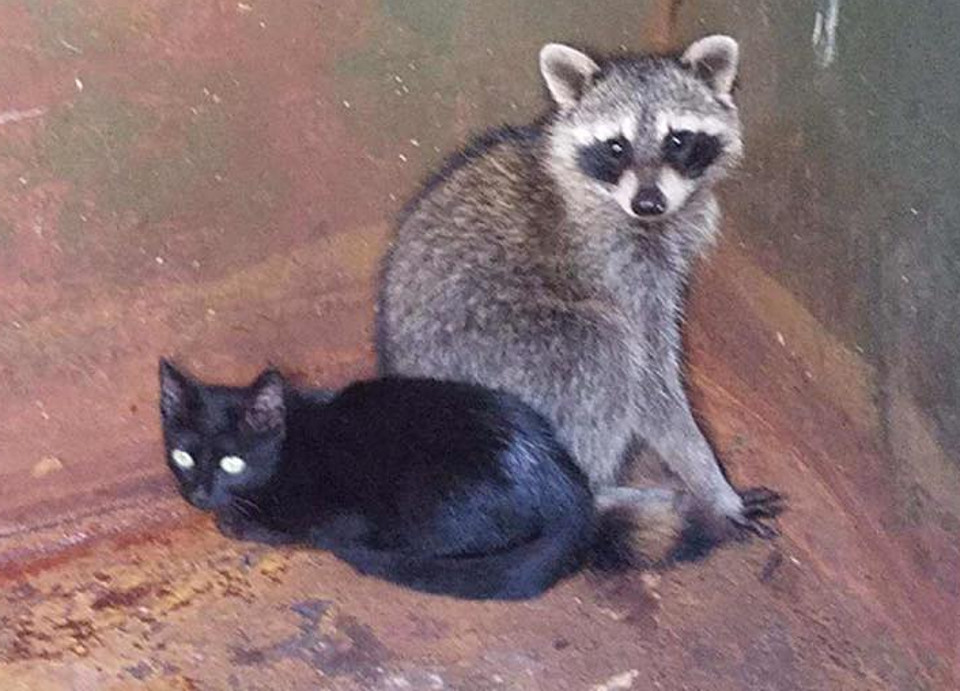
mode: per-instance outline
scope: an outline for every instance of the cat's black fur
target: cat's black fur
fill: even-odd
[[[266,371],[249,387],[209,386],[196,381],[161,360],[161,403],[167,459],[184,497],[196,507],[215,512],[221,529],[228,535],[261,541],[302,543],[328,549],[362,572],[425,591],[471,598],[515,599],[535,596],[578,567],[600,537],[587,481],[558,441],[549,423],[516,397],[467,384],[421,379],[384,379],[355,383],[337,394],[294,388],[275,371]],[[224,456],[238,456],[247,463],[244,472],[231,476],[218,466]],[[170,460],[175,448],[189,453],[196,465],[186,471]]]

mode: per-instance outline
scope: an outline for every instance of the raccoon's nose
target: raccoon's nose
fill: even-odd
[[[632,210],[639,216],[648,216],[659,215],[665,212],[666,208],[666,200],[664,196],[657,186],[646,186],[639,189],[636,194],[631,203]]]

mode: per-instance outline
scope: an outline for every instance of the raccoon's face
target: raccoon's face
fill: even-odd
[[[718,179],[741,157],[740,118],[730,95],[737,69],[738,49],[734,39],[714,35],[693,43],[680,58],[638,57],[615,60],[601,67],[586,55],[564,45],[548,44],[540,53],[541,70],[559,110],[549,128],[550,166],[566,194],[580,197],[575,201],[594,207],[609,206],[638,221],[654,221],[679,211],[700,191]]]

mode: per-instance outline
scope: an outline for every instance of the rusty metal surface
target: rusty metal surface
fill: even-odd
[[[949,690],[960,674],[960,472],[955,458],[958,435],[956,304],[958,148],[949,130],[959,112],[944,2],[909,13],[866,3],[556,2],[546,14],[532,1],[232,2],[6,0],[0,14],[0,689],[778,689]],[[231,543],[177,498],[161,461],[155,398],[155,357],[174,353],[202,376],[240,382],[271,361],[316,383],[335,384],[370,372],[373,276],[392,215],[420,177],[471,130],[535,113],[540,97],[534,55],[544,40],[567,39],[609,47],[665,47],[715,29],[740,36],[746,58],[740,97],[747,123],[748,164],[724,192],[727,236],[697,278],[689,323],[691,385],[697,406],[737,483],[777,486],[793,500],[778,543],[738,545],[669,573],[574,577],[537,602],[479,605],[419,595],[360,577],[326,554]]]

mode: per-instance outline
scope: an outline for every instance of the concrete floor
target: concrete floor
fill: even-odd
[[[960,676],[960,489],[956,316],[960,159],[953,134],[960,109],[948,2],[908,11],[855,2],[556,2],[547,13],[534,1],[384,0],[380,2],[5,0],[0,12],[0,689],[688,689],[955,690]],[[740,98],[747,124],[748,163],[724,191],[726,236],[694,285],[688,334],[693,398],[734,480],[741,485],[766,484],[791,495],[780,541],[731,546],[695,566],[605,579],[580,574],[530,604],[477,604],[423,596],[358,576],[326,554],[232,543],[178,499],[162,461],[156,406],[155,358],[171,353],[202,376],[241,383],[270,361],[319,384],[336,384],[371,372],[372,282],[392,216],[420,178],[472,130],[529,117],[541,104],[535,55],[545,40],[565,39],[607,47],[668,47],[717,29],[742,38],[745,60]]]

